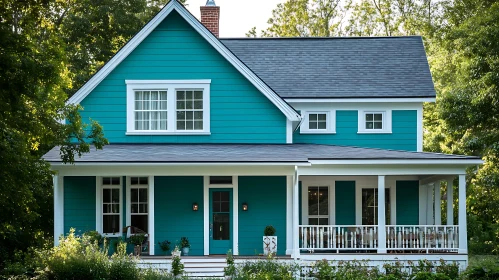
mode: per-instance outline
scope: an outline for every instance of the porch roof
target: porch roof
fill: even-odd
[[[75,164],[82,163],[309,163],[313,161],[362,161],[369,160],[384,161],[394,160],[437,161],[449,161],[453,163],[468,164],[478,164],[482,162],[479,157],[436,153],[417,152],[390,150],[344,146],[309,144],[112,144],[106,146],[101,150],[92,149],[90,153],[85,154],[81,157],[75,159]],[[60,147],[55,147],[42,157],[47,161],[56,164],[62,162],[60,155]]]

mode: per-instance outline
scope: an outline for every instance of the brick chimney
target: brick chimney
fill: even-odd
[[[201,23],[209,30],[218,38],[219,36],[219,27],[220,11],[220,7],[216,5],[214,0],[207,0],[206,5],[200,7],[201,15]]]

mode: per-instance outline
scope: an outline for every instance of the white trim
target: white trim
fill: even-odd
[[[299,208],[297,207],[293,207],[293,257],[296,261],[300,256],[299,245],[299,239],[298,235],[299,229]],[[295,167],[294,179],[293,196],[293,205],[299,205],[299,177],[300,175],[298,167]]]
[[[433,225],[434,223],[434,203],[433,199],[434,189],[434,185],[431,183],[427,185],[427,198],[426,196],[427,201],[426,206],[427,206],[426,211],[426,221],[427,225]]]
[[[96,176],[96,231],[100,233],[106,237],[121,237],[122,233],[121,231],[123,227],[123,207],[124,203],[123,198],[123,184],[124,184],[122,176]],[[120,202],[119,209],[120,210],[119,217],[119,228],[118,226],[119,231],[117,233],[109,234],[103,233],[103,218],[102,220],[103,212],[102,206],[103,202],[103,198],[102,193],[104,188],[119,189],[119,198]],[[119,178],[119,185],[103,185],[103,177],[108,177],[112,178],[115,177]]]
[[[148,228],[149,240],[149,251],[150,255],[155,255],[155,200],[154,202],[155,197],[155,193],[154,176],[149,176],[148,179],[149,186],[148,187],[148,224],[149,230]]]
[[[359,178],[352,177],[351,181],[355,181],[355,215],[356,225],[362,225],[362,189],[378,189],[377,185],[373,184],[374,180],[359,180]],[[395,193],[394,188],[395,190],[395,185],[391,186],[387,182],[393,182],[393,184],[396,184],[397,179],[393,179],[388,176],[385,180],[385,192],[387,188],[390,193],[390,208],[391,214],[390,218],[392,219],[393,216],[396,215],[396,207],[394,203],[393,203],[396,199],[392,197],[392,193]],[[391,225],[394,225],[393,219],[390,222]],[[335,179],[335,181],[341,181],[336,179]]]
[[[308,187],[306,182],[302,180],[301,191],[301,205],[302,209],[301,214],[301,225],[308,225]]]
[[[377,185],[378,193],[378,248],[377,253],[386,253],[386,236],[385,203],[385,188],[386,190],[385,181],[385,176],[378,176],[378,187]]]
[[[423,184],[420,183],[419,188],[419,224],[422,225],[426,225],[427,223],[426,211],[427,207],[427,186]]]
[[[293,176],[288,175],[287,177],[286,175],[287,180],[286,195],[286,255],[291,255],[293,250],[292,251],[293,245],[293,226],[292,224],[293,220],[292,216],[293,208]]]
[[[151,230],[150,226],[150,222],[151,206],[150,204],[151,200],[155,198],[151,194],[149,188],[151,186],[150,177],[154,178],[154,176],[127,176],[126,179],[126,219],[125,217],[126,222],[126,226],[131,226],[131,215],[132,217],[131,208],[131,187],[132,189],[131,179],[132,177],[139,178],[147,177],[148,181],[148,185],[144,185],[138,184],[139,185],[134,185],[134,188],[138,188],[147,189],[148,197],[147,196],[148,210],[148,214],[147,212],[148,220],[148,228],[146,229],[141,229],[148,233],[148,235]]]
[[[471,165],[483,164],[483,161],[478,159],[466,159],[461,159],[399,159],[363,159],[341,160],[318,160],[316,159],[308,161],[313,165],[325,164],[340,165],[380,165],[384,164],[389,165],[393,164],[398,165],[439,165],[443,164],[462,165],[473,166]]]
[[[131,224],[131,177],[135,177],[133,176],[127,176],[126,179],[126,215],[125,219],[126,221],[126,225],[124,226],[130,226]],[[146,230],[147,232],[147,228],[142,230]]]
[[[441,218],[441,185],[440,181],[438,181],[434,183],[434,201],[435,199],[434,205],[435,225],[442,225]]]
[[[64,185],[63,176],[57,175],[53,175],[54,197],[54,244],[57,246],[59,243],[59,239],[64,233]]]
[[[396,204],[397,198],[396,200],[397,189],[396,182],[397,182],[396,180],[393,186],[388,186],[388,187],[390,190],[390,223],[391,225],[395,225],[397,224],[397,220],[396,216],[397,212],[397,202]]]
[[[420,104],[419,108],[417,110],[417,136],[416,140],[417,144],[417,152],[423,152],[423,104]]]
[[[330,209],[329,210],[330,216],[329,221],[331,225],[336,225],[336,208],[335,210],[336,204],[336,191],[335,193],[336,185],[336,180],[332,180],[332,182],[329,191],[330,189],[329,196],[329,205]]]
[[[203,200],[204,208],[203,218],[204,230],[204,255],[210,255],[210,245],[209,219],[209,215],[210,211],[209,206],[209,190],[212,188],[225,188],[232,189],[233,201],[233,218],[232,222],[233,242],[233,255],[239,255],[238,248],[239,237],[238,234],[239,227],[238,224],[239,217],[238,216],[239,212],[238,203],[238,176],[232,175],[232,184],[210,184],[209,180],[210,176],[204,176],[204,196]]]
[[[284,98],[285,101],[292,104],[295,103],[365,103],[363,102],[372,103],[413,103],[432,102],[436,102],[436,97],[426,97],[428,98],[420,97],[415,98],[296,98],[298,99],[290,98]]]
[[[461,174],[459,177],[459,209],[458,207],[459,214],[458,218],[459,222],[458,221],[459,231],[459,248],[458,252],[461,254],[468,254],[467,233],[467,228],[466,205],[466,175]]]
[[[293,142],[293,132],[292,121],[288,120],[286,122],[286,143],[288,144],[292,144]]]
[[[303,121],[300,127],[300,134],[336,134],[336,110],[320,110],[312,111],[314,110],[306,111],[305,110],[301,112]],[[309,129],[309,118],[310,114],[326,114],[326,129]]]
[[[392,134],[392,109],[380,110],[370,110],[362,109],[358,111],[358,134]],[[366,129],[365,127],[366,121],[366,117],[365,119],[366,114],[382,114],[382,129]]]
[[[281,98],[259,78],[243,63],[214,36],[214,35],[180,4],[176,1],[171,1],[138,33],[106,64],[81,88],[67,101],[67,104],[78,104],[102,81],[139,45],[174,9],[211,45],[226,59],[263,94],[276,106],[280,109],[287,118],[293,121],[299,121],[300,117],[294,109]]]
[[[125,80],[127,90],[126,99],[127,108],[126,115],[126,135],[210,135],[210,87],[211,80],[137,80]],[[167,130],[135,130],[135,92],[142,90],[155,90],[167,92]],[[180,130],[176,128],[177,120],[176,116],[177,108],[177,103],[176,92],[179,90],[197,90],[203,92],[203,130]]]
[[[225,167],[236,166],[247,167],[270,166],[311,166],[311,163],[305,162],[191,162],[193,163],[185,162],[164,162],[160,163],[150,162],[125,162],[121,163],[111,162],[75,162],[71,165],[66,164],[61,162],[53,162],[49,164],[53,167],[83,166],[100,166],[98,167],[107,166],[107,167],[114,166],[124,167],[128,166],[137,167],[141,166],[154,167],[172,167],[176,166],[189,167],[195,166],[196,167],[202,166],[207,167],[223,166]]]
[[[447,179],[447,221],[446,225],[452,225],[454,224],[454,220],[453,201],[453,195],[454,197],[453,190],[453,179]]]

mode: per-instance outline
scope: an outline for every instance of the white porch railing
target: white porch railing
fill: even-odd
[[[369,252],[375,253],[378,248],[378,226],[352,225],[345,226],[331,225],[299,225],[299,249],[303,251],[314,252],[320,252],[339,253],[340,251],[349,252],[360,252],[364,253]],[[386,225],[386,250],[389,252],[420,253],[449,252],[456,253],[459,248],[458,239],[459,241],[458,226],[413,225],[402,226],[394,225]]]
[[[451,252],[457,252],[459,248],[458,239],[459,241],[458,226],[447,226],[425,225],[410,225],[408,226],[386,225],[387,247],[386,245],[387,250],[404,251],[414,251],[430,253],[436,251],[440,252],[444,251]]]
[[[311,225],[299,225],[299,249],[311,252],[318,251],[359,251],[376,250],[378,246],[377,237],[377,226],[350,225],[346,226],[326,225],[315,226]]]

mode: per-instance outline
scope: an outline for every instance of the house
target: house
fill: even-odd
[[[466,223],[466,168],[483,163],[476,157],[422,152],[423,102],[435,102],[436,96],[421,37],[224,39],[217,38],[219,10],[211,0],[201,9],[203,25],[179,3],[172,0],[67,102],[83,105],[82,117],[100,121],[111,144],[77,159],[74,165],[62,164],[58,146],[43,156],[57,173],[54,177],[54,222],[55,242],[72,228],[82,231],[96,230],[109,237],[120,237],[124,227],[134,226],[149,233],[149,255],[162,256],[157,242],[188,237],[191,244],[190,256],[224,255],[230,248],[238,256],[252,256],[263,253],[262,236],[266,225],[273,225],[277,231],[277,255],[310,261],[320,259],[341,260],[368,259],[376,263],[393,260],[445,259],[466,265],[468,258]],[[453,199],[459,197],[458,216],[454,216]],[[442,186],[449,186],[458,185],[458,194],[450,187],[443,196]],[[446,220],[442,220],[441,205],[446,205]]]

